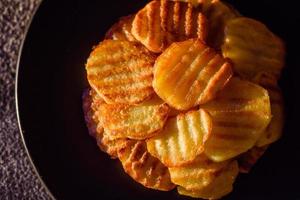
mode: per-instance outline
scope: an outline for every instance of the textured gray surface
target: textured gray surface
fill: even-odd
[[[41,1],[39,0],[0,0],[0,199],[19,199],[51,199],[35,174],[22,143],[21,137],[18,130],[17,119],[15,109],[15,99],[14,94],[16,67],[19,49],[25,34],[26,28],[35,9]]]

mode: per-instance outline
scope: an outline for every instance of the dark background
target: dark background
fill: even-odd
[[[112,160],[105,154],[99,151],[94,140],[88,136],[83,117],[81,106],[81,96],[83,89],[87,86],[84,65],[93,45],[97,44],[102,39],[105,32],[120,17],[135,12],[144,5],[146,1],[140,0],[114,0],[108,1],[92,0],[88,1],[70,0],[59,1],[51,0],[45,0],[41,5],[33,21],[26,39],[19,68],[18,87],[18,96],[19,114],[24,137],[31,156],[42,178],[50,190],[57,199],[168,199],[190,199],[177,195],[177,191],[167,192],[161,192],[147,189],[136,183],[124,173],[119,162]],[[226,199],[273,199],[300,199],[300,185],[298,181],[300,177],[300,138],[298,129],[299,98],[297,85],[300,85],[299,70],[299,33],[300,16],[298,8],[294,1],[254,0],[233,0],[229,2],[243,15],[257,19],[263,22],[286,42],[287,52],[287,64],[280,83],[283,90],[286,107],[286,122],[283,138],[271,147],[248,175],[240,175],[235,184],[234,191]]]

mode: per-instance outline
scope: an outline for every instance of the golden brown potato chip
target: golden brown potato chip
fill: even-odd
[[[168,105],[160,100],[154,98],[135,106],[123,104],[105,104],[101,105],[99,109],[100,117],[102,123],[105,130],[111,138],[128,138],[140,140],[148,138],[153,136],[162,129],[168,116],[169,110],[170,110]]]
[[[255,146],[248,151],[239,156],[238,161],[239,167],[239,171],[242,173],[249,173],[251,169],[256,163],[259,159],[265,152],[267,150],[268,146],[258,147]]]
[[[240,17],[232,20],[227,23],[225,30],[225,42],[222,47],[223,56],[231,59],[234,64],[234,68],[237,73],[241,76],[250,80],[255,77],[258,73],[262,72],[266,72],[274,75],[278,78],[281,73],[281,71],[284,65],[285,50],[283,42],[275,35],[262,23],[252,19],[248,18]]]
[[[207,19],[207,37],[206,41],[209,45],[209,46],[213,47],[217,49],[220,49],[222,44],[223,44],[224,38],[224,32],[225,26],[228,21],[240,16],[240,14],[231,6],[220,0],[172,0],[175,1],[179,1],[186,2],[190,3],[199,9],[201,9],[201,11]]]
[[[89,132],[91,136],[95,137],[95,138],[100,149],[102,151],[109,154],[112,158],[117,158],[117,152],[120,147],[120,145],[126,141],[126,139],[119,139],[113,140],[108,137],[105,133],[101,123],[99,119],[99,109],[100,105],[105,104],[105,103],[94,90],[87,89],[84,93],[83,96],[83,108],[86,124],[88,128]]]
[[[114,159],[118,158],[118,151],[129,141],[131,140],[127,138],[123,138],[111,139],[105,131],[101,134],[96,134],[96,140],[98,145],[102,151],[110,155],[112,159]]]
[[[189,38],[198,38],[204,41],[206,37],[207,33],[207,29],[206,20],[205,16],[200,12],[200,8],[196,8],[191,5],[193,4],[182,2],[176,2],[165,0],[159,0],[157,1],[152,1],[146,5],[146,7],[139,11],[135,17],[132,26],[132,33],[136,39],[146,46],[149,50],[158,53],[164,51],[168,46],[174,42],[179,41],[183,41]]]
[[[171,179],[172,182],[179,185],[178,190],[179,194],[180,194],[197,198],[212,199],[218,199],[226,195],[231,192],[233,188],[233,184],[238,174],[238,166],[237,161],[230,161],[218,162],[218,163],[211,161],[205,156],[200,155],[193,163],[186,165],[181,167],[169,168]]]
[[[195,7],[199,6],[201,4],[202,0],[170,0],[176,2],[181,2],[190,3]]]
[[[98,123],[99,123],[97,111],[95,108],[95,96],[97,96],[97,95],[94,90],[86,89],[83,94],[82,99],[82,106],[84,114],[86,124],[90,135],[94,137],[96,136]],[[99,128],[98,132],[103,133],[103,129],[102,126],[99,126]],[[94,106],[94,110],[93,108]]]
[[[223,90],[218,94],[217,98],[201,107],[202,108],[209,112],[212,117],[213,124],[211,136],[205,144],[205,152],[209,158],[217,162],[223,161],[234,157],[248,150],[253,147],[268,125],[271,119],[271,113],[269,96],[267,91],[258,85],[238,78],[232,78]]]
[[[88,59],[86,66],[88,80],[90,84],[105,101],[107,103],[112,104],[116,103],[135,104],[141,102],[150,97],[153,93],[152,83],[153,77],[153,65],[156,57],[139,44],[132,42],[121,40],[105,40],[98,45],[93,51]]]
[[[282,93],[277,83],[276,77],[272,75],[264,73],[262,73],[256,77],[254,81],[259,84],[267,90],[269,94],[270,98],[271,108],[272,118],[270,123],[265,131],[259,139],[256,145],[260,147],[262,147],[266,145],[268,145],[276,141],[281,137],[284,123],[284,106]]]
[[[122,163],[124,169],[126,173],[130,175],[133,179],[146,187],[159,190],[166,191],[172,190],[175,186],[171,181],[169,172],[167,167],[162,164],[157,158],[153,157],[147,152],[146,145],[144,141],[138,141],[130,140],[124,143],[122,148],[118,151],[118,155]]]
[[[125,17],[120,18],[120,20],[110,28],[108,32],[106,33],[105,38],[106,39],[121,40],[136,41],[136,40],[132,34],[131,32],[132,26],[132,22],[134,18],[134,15],[130,15]]]
[[[170,118],[167,122],[163,130],[154,137],[147,140],[147,148],[151,155],[158,158],[162,163],[169,167],[179,166],[193,161],[197,155],[203,152],[203,146],[206,141],[209,137],[211,130],[211,118],[206,111],[199,109],[201,110],[195,111],[191,111],[185,114],[181,114],[174,118]]]
[[[224,59],[211,48],[207,46],[200,41],[195,39],[191,39],[183,42],[174,43],[159,56],[155,64],[154,71],[154,76],[153,87],[157,94],[171,106],[179,110],[186,110],[195,106],[205,103],[214,98],[217,92],[224,87],[224,86],[232,76],[231,64]]]
[[[209,29],[208,30],[208,34],[207,43],[211,46],[215,48],[220,49],[224,41],[224,30],[227,23],[229,21],[241,15],[235,10],[235,9],[228,5],[224,2],[220,0],[204,0],[203,3],[203,12],[207,18],[209,23],[208,24]]]

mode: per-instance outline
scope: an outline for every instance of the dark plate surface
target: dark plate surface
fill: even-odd
[[[97,44],[102,39],[105,32],[119,17],[132,13],[143,6],[146,1],[140,0],[110,0],[106,1],[98,0],[67,0],[61,1],[45,0],[41,5],[34,18],[26,38],[21,56],[17,81],[18,110],[22,133],[33,161],[40,175],[50,190],[57,199],[157,199],[190,199],[178,196],[176,191],[168,192],[161,192],[147,189],[136,183],[123,172],[120,163],[111,159],[105,154],[99,151],[95,141],[88,135],[81,107],[81,97],[83,89],[87,86],[84,65],[93,45]],[[287,58],[287,67],[284,72],[281,80],[286,106],[287,119],[283,138],[271,147],[249,175],[241,175],[236,182],[234,190],[226,199],[274,199],[286,199],[293,200],[300,199],[300,184],[296,181],[300,179],[300,140],[298,116],[300,109],[298,96],[300,83],[299,72],[299,32],[300,16],[296,1],[288,0],[284,1],[264,0],[232,0],[231,3],[244,15],[258,19],[267,24],[272,30],[286,41],[288,51]]]

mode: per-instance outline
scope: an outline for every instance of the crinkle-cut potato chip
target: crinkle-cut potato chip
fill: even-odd
[[[170,0],[176,2],[181,2],[190,3],[195,7],[199,6],[203,0]]]
[[[112,159],[114,159],[118,158],[118,151],[123,147],[125,143],[126,143],[131,139],[125,138],[123,138],[111,139],[105,131],[102,134],[98,132],[97,133],[95,137],[97,142],[97,144],[101,150],[111,156]]]
[[[121,17],[119,21],[112,26],[106,34],[105,37],[105,39],[121,40],[136,41],[136,40],[132,34],[131,32],[133,19],[134,19],[135,15],[128,15],[130,16],[122,17]]]
[[[224,39],[224,30],[227,22],[237,17],[241,16],[237,10],[236,10],[231,6],[220,0],[172,0],[175,1],[180,1],[190,3],[196,7],[201,10],[201,11],[207,19],[207,34],[206,41],[209,45],[209,46],[213,47],[217,49],[220,49]]]
[[[205,16],[201,13],[200,8],[196,8],[191,5],[193,4],[182,2],[175,2],[167,0],[156,0],[149,3],[141,10],[137,13],[133,22],[132,27],[132,33],[136,39],[146,46],[149,50],[154,52],[159,53],[165,50],[168,46],[174,42],[179,41],[183,41],[190,38],[198,38],[204,41],[206,40],[207,32],[207,24]]]
[[[163,130],[153,137],[147,140],[147,148],[151,155],[158,158],[163,164],[169,167],[181,166],[181,165],[192,162],[196,157],[198,155],[204,151],[203,147],[210,135],[211,129],[211,118],[206,111],[199,109],[201,110],[195,111],[191,111],[185,114],[181,114],[174,118],[170,118],[167,122]]]
[[[208,22],[208,32],[207,43],[211,46],[215,48],[220,49],[224,41],[224,30],[227,23],[229,21],[240,16],[240,14],[232,7],[224,2],[220,0],[203,0],[202,3],[202,9],[204,14],[207,18]]]
[[[100,105],[105,104],[105,103],[94,90],[92,90],[88,89],[84,91],[83,98],[83,109],[86,123],[88,128],[89,134],[95,138],[100,149],[102,151],[109,154],[112,158],[117,158],[117,151],[121,143],[125,142],[127,140],[125,139],[120,139],[112,140],[108,138],[107,134],[105,134],[104,130],[101,123],[99,119],[99,114],[98,109]]]
[[[105,104],[105,103],[93,89],[86,89],[83,94],[82,98],[83,104],[82,102],[84,115],[85,116],[85,120],[88,130],[89,134],[94,137],[101,137],[103,136],[103,132],[104,130],[102,125],[99,120],[99,116],[98,107],[103,104]],[[105,147],[101,145],[100,148],[104,151]]]
[[[184,166],[172,168],[169,168],[171,179],[172,182],[178,185],[178,190],[179,194],[180,194],[197,198],[214,199],[218,199],[226,195],[231,192],[233,188],[233,184],[238,174],[238,166],[237,161],[226,161],[217,163],[210,160],[205,156],[201,155],[192,163]]]
[[[249,173],[252,168],[260,158],[265,152],[267,150],[268,146],[267,144],[267,146],[259,147],[255,146],[248,151],[239,156],[238,160],[239,168],[239,172],[244,173]]]
[[[83,92],[82,99],[82,106],[84,114],[85,120],[88,130],[89,134],[94,137],[96,136],[98,123],[99,123],[97,111],[95,109],[94,110],[92,105],[96,103],[93,102],[94,98],[96,95],[94,91],[89,89],[87,89]],[[99,127],[99,132],[102,133],[103,133],[103,128],[101,127]]]
[[[263,134],[262,135],[258,140],[256,145],[260,147],[262,147],[270,144],[275,142],[276,141],[281,137],[283,129],[284,121],[284,106],[282,93],[277,83],[277,78],[270,74],[262,73],[256,77],[254,81],[263,87],[267,90],[270,97],[271,108],[272,118],[270,123]]]
[[[172,190],[175,186],[171,181],[169,172],[167,167],[162,164],[158,159],[150,155],[147,150],[146,145],[144,141],[139,141],[129,140],[123,144],[122,148],[118,152],[118,156],[121,162],[126,173],[130,175],[133,179],[146,187],[159,190],[166,191]]]
[[[179,110],[186,110],[195,106],[205,103],[214,98],[217,92],[223,88],[230,79],[232,75],[232,70],[231,65],[228,61],[218,54],[211,48],[207,46],[197,39],[191,39],[186,41],[174,43],[159,56],[154,67],[154,74],[153,87],[157,94],[171,106]]]
[[[274,75],[279,78],[282,68],[284,67],[285,49],[284,45],[280,38],[275,35],[262,23],[250,18],[241,17],[232,20],[228,22],[225,28],[225,41],[222,47],[223,56],[231,59],[234,64],[234,70],[241,76],[250,80],[254,78],[258,73],[262,72],[266,72]]]
[[[90,94],[92,98],[92,100],[91,107],[94,113],[94,119],[97,124],[97,129],[96,127],[97,133],[103,133],[104,130],[100,120],[99,117],[99,106],[103,104],[106,104],[104,100],[99,96],[95,90],[91,89]]]
[[[258,85],[238,78],[232,78],[226,86],[213,101],[201,106],[201,108],[209,112],[212,117],[213,124],[211,136],[204,145],[206,155],[211,159],[217,162],[223,161],[234,157],[245,152],[254,146],[268,125],[271,119],[271,113],[269,96],[267,91]]]
[[[158,101],[154,98],[135,106],[124,104],[104,104],[99,107],[100,118],[102,123],[105,130],[109,135],[112,139],[121,138],[129,138],[133,139],[142,140],[153,136],[162,129],[167,119],[169,111],[170,110],[168,105],[160,100]]]
[[[87,78],[92,88],[109,104],[119,103],[130,104],[137,104],[149,98],[154,92],[152,87],[153,73],[153,67],[156,57],[141,45],[137,43],[123,40],[104,40],[93,50],[86,64]]]

